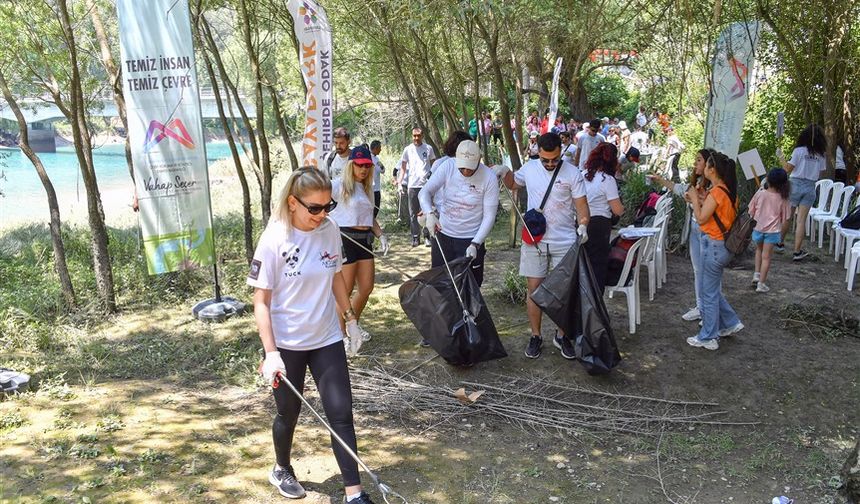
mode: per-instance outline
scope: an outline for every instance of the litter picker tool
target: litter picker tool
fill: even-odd
[[[526,224],[523,216],[519,209],[517,202],[516,202],[510,189],[505,185],[504,181],[501,181],[501,186],[504,187],[506,193],[510,199],[513,207],[522,224],[532,241],[534,246],[538,252],[539,256],[543,254],[539,246],[538,248],[537,242]]]
[[[341,231],[341,235],[349,240],[360,248],[372,255],[373,257],[382,261],[384,258],[380,256],[357,241]],[[409,279],[413,279],[413,275],[407,273],[390,262],[387,262],[388,266]]]
[[[463,311],[463,315],[462,319],[455,323],[451,329],[451,334],[456,338],[462,338],[466,341],[472,342],[480,340],[480,334],[475,319],[474,315],[470,313],[464,302],[455,278],[450,268],[437,234],[432,235],[436,241],[441,256],[446,269],[448,273],[458,300]]]
[[[326,421],[311,405],[293,385],[293,384],[279,373],[278,374],[272,384],[272,388],[278,388],[281,383],[285,384],[313,414],[325,428],[329,431],[331,435],[360,466],[371,479],[381,494],[386,504],[392,504],[388,497],[394,497],[404,504],[408,504],[406,498],[396,492],[389,486],[380,480],[376,475],[332,428]]]

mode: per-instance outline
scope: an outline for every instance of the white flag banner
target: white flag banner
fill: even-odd
[[[299,46],[299,63],[307,89],[306,104],[306,121],[302,139],[301,162],[304,166],[322,166],[326,155],[332,150],[333,116],[333,90],[331,30],[323,7],[313,0],[290,0],[289,9],[294,21],[294,27]]]
[[[553,75],[551,96],[550,109],[547,125],[547,131],[551,132],[554,125],[558,110],[558,87],[563,58],[559,57],[555,64]]]
[[[707,121],[705,131],[705,147],[717,150],[732,158],[736,157],[739,149],[744,119],[747,108],[750,79],[753,75],[755,50],[759,37],[760,24],[755,22],[735,22],[723,30],[718,40],[712,66],[711,89]]]
[[[117,0],[124,96],[127,104],[128,125],[141,227],[148,270],[151,275],[214,264],[214,241],[211,217],[207,160],[198,91],[198,85],[188,3],[184,0]]]

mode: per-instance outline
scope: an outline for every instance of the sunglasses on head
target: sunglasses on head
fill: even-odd
[[[336,208],[338,203],[332,199],[327,205],[309,205],[307,204],[297,197],[295,197],[298,202],[307,209],[308,212],[312,215],[317,215],[324,211],[327,213],[329,213]]]

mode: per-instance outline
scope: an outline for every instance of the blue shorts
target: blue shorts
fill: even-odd
[[[791,187],[790,194],[790,202],[792,207],[806,206],[811,207],[814,205],[816,197],[816,190],[815,186],[817,181],[813,180],[796,177],[792,177],[790,180]]]
[[[753,230],[751,238],[753,242],[758,243],[772,244],[776,244],[780,243],[780,232],[765,233],[755,230]]]

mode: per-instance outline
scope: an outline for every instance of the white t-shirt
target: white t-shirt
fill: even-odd
[[[429,144],[423,143],[417,147],[414,143],[407,146],[404,150],[400,162],[406,162],[406,166],[407,188],[421,188],[426,182],[429,163],[436,158],[433,149]]]
[[[583,177],[581,173],[573,164],[564,162],[556,169],[560,170],[543,210],[547,223],[547,230],[541,242],[550,245],[571,245],[577,240],[576,230],[577,224],[573,199],[586,196],[586,191]],[[517,185],[526,187],[528,191],[528,209],[539,208],[552,176],[552,172],[545,169],[540,160],[530,160],[514,173],[514,180]]]
[[[578,145],[583,136],[587,136],[588,132],[584,129],[576,133],[574,137],[574,142]]]
[[[581,153],[578,165],[580,169],[585,169],[585,164],[591,151],[599,144],[606,141],[605,137],[602,134],[598,133],[594,136],[589,135],[591,134],[586,134],[579,139],[578,148]]]
[[[342,156],[335,154],[330,167],[327,172],[331,180],[335,180],[340,178],[349,160],[349,155]]]
[[[611,209],[608,202],[619,198],[617,182],[615,178],[602,172],[597,172],[590,182],[583,176],[586,189],[588,203],[591,217],[602,216],[608,218],[612,217]]]
[[[799,178],[817,181],[820,175],[820,172],[826,170],[826,161],[824,156],[820,156],[810,153],[807,147],[798,147],[793,150],[789,163],[795,167],[791,174],[791,178]]]
[[[338,179],[332,182],[332,198],[339,203],[337,206],[329,215],[339,227],[369,227],[373,225],[373,211],[374,207],[372,198],[365,193],[363,185],[356,183],[354,192],[349,199],[343,197],[343,183],[342,179]]]
[[[435,167],[432,175],[419,194],[419,201],[425,214],[431,211],[431,197],[435,202],[438,191],[444,191],[443,196],[436,205],[439,210],[442,233],[452,238],[469,239],[476,243],[483,243],[494,225],[499,201],[499,188],[495,173],[483,164],[479,164],[478,168],[471,177],[464,177],[456,167],[455,158],[448,158],[446,162]]]
[[[563,145],[562,156],[563,160],[572,164],[575,158],[576,150],[577,152],[577,146],[571,142],[565,149]]]
[[[648,143],[648,134],[642,130],[633,132],[630,136],[630,147],[635,147],[641,152]]]
[[[376,155],[370,155],[373,163],[373,184],[372,188],[374,192],[381,192],[381,182],[382,174],[384,174],[384,167],[379,159]]]
[[[283,223],[272,219],[264,231],[258,243],[247,279],[247,285],[272,291],[270,314],[276,347],[289,350],[304,351],[325,347],[343,339],[332,287],[334,275],[341,270],[342,260],[341,252],[342,243],[338,227],[329,219],[325,219],[319,227],[309,232],[292,229],[288,234]]]
[[[646,116],[643,112],[639,112],[636,117],[636,124],[641,127],[645,127],[648,121]]]
[[[835,170],[846,170],[846,164],[844,160],[844,153],[841,147],[837,145],[835,156]]]

